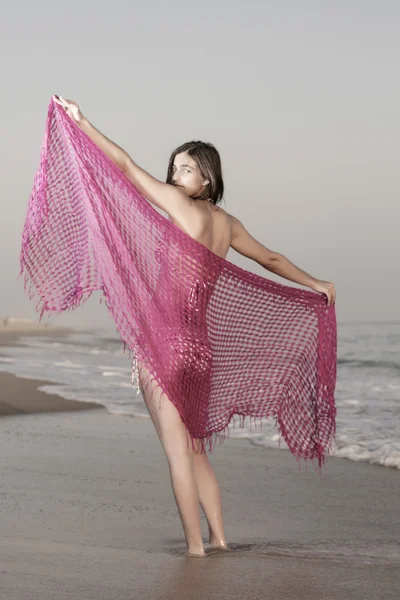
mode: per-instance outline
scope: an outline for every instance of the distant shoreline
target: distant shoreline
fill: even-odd
[[[41,323],[33,321],[27,321],[10,318],[9,324],[5,325],[4,322],[7,317],[0,317],[0,346],[13,345],[22,337],[26,336],[33,337],[48,337],[46,336],[64,338],[73,333],[92,333],[97,330],[94,328],[76,328],[69,326],[54,325],[50,323]]]
[[[14,345],[18,342],[20,338],[25,336],[36,337],[50,336],[64,338],[76,331],[75,329],[68,327],[53,326],[49,325],[45,327],[35,323],[31,325],[24,323],[19,324],[13,324],[9,326],[5,326],[0,325],[0,346]]]
[[[49,394],[38,389],[38,387],[56,385],[52,382],[36,379],[31,379],[19,377],[7,372],[0,372],[0,417],[22,414],[27,414],[61,412],[66,412],[80,410],[105,409],[103,405],[89,402],[69,400],[64,398],[57,394]]]

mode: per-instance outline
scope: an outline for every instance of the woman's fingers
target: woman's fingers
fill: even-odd
[[[54,101],[61,106],[65,110],[69,117],[71,117],[77,124],[82,120],[83,116],[81,112],[79,107],[75,101],[63,98],[62,96],[53,95]]]
[[[336,293],[335,288],[333,283],[326,281],[320,280],[316,280],[310,287],[315,291],[322,294],[326,296],[328,305],[330,306],[335,304],[336,297]]]
[[[53,97],[54,101],[65,109],[68,110],[69,106],[67,102],[60,96],[58,96],[58,97],[54,95]]]
[[[335,289],[333,284],[330,284],[329,287],[329,304],[331,305],[335,304],[336,296],[336,294]]]
[[[69,101],[65,99],[61,96],[60,95],[60,99],[61,101],[63,106],[68,110],[70,107],[70,101]]]
[[[324,282],[326,290],[324,292],[327,297],[329,306],[333,305],[335,302],[335,289],[333,284],[329,282]]]
[[[56,102],[62,106],[66,111],[71,110],[74,103],[73,102],[73,101],[66,99],[61,96],[59,96],[59,101],[57,101],[56,97],[54,97]]]

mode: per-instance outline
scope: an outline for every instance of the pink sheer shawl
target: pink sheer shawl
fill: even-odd
[[[212,450],[217,439],[220,444],[238,420],[241,427],[248,416],[251,427],[260,425],[263,418],[273,418],[277,429],[296,459],[316,460],[321,468],[335,435],[336,319],[334,306],[328,306],[325,296],[310,291],[287,286],[257,275],[219,257],[161,215],[81,129],[64,112],[52,99],[49,106],[39,168],[36,174],[23,232],[20,275],[24,274],[24,287],[30,298],[37,296],[41,319],[44,313],[59,313],[79,306],[96,290],[101,290],[120,336],[133,361],[133,375],[137,360],[147,368],[156,384],[176,407],[187,429],[189,440],[200,439],[201,451]]]

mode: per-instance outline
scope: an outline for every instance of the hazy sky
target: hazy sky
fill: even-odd
[[[0,141],[1,221],[1,282],[0,315],[38,318],[34,301],[29,302],[17,277],[22,230],[35,171],[38,163],[48,103],[53,93],[76,100],[89,120],[110,138],[124,147],[138,164],[160,179],[164,179],[169,156],[174,147],[193,138],[213,142],[221,153],[226,188],[224,208],[241,220],[252,235],[314,276],[336,283],[338,322],[398,320],[400,316],[399,262],[400,258],[399,150],[400,122],[399,49],[400,5],[396,0],[277,1],[215,1],[190,2],[179,0],[92,2],[24,1],[3,7],[0,25],[1,73],[1,137]],[[77,311],[51,319],[52,323],[114,327],[98,293]],[[245,268],[288,285],[296,285],[274,275],[230,249],[227,259]]]

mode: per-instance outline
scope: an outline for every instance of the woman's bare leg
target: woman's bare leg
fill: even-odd
[[[187,546],[188,555],[205,556],[201,530],[198,488],[194,468],[194,455],[191,445],[187,443],[186,428],[175,406],[164,393],[160,403],[161,392],[159,388],[152,391],[156,386],[156,382],[152,381],[141,387],[143,397],[168,460],[172,487],[174,495],[184,530]],[[142,382],[149,375],[147,369],[139,364],[139,371]]]
[[[227,547],[224,531],[220,490],[218,482],[213,468],[206,453],[201,454],[196,452],[194,454],[194,465],[196,478],[198,486],[200,502],[208,523],[209,531],[209,542],[211,546],[221,548]]]

